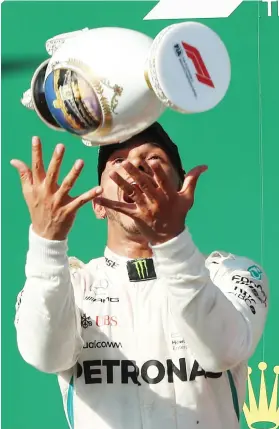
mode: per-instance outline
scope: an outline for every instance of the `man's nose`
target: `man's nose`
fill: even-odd
[[[130,161],[133,165],[141,171],[147,174],[152,176],[153,174],[153,172],[151,168],[148,164],[147,162],[140,158],[137,158]]]

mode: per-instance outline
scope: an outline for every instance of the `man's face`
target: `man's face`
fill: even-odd
[[[123,202],[127,201],[123,192],[114,181],[110,178],[110,174],[115,171],[126,180],[131,183],[133,180],[123,168],[122,164],[124,160],[127,160],[142,171],[143,174],[146,174],[152,177],[153,173],[151,168],[154,163],[160,163],[160,164],[170,181],[176,189],[179,189],[180,181],[177,173],[164,150],[152,143],[143,143],[134,137],[130,144],[121,146],[121,143],[118,150],[114,151],[108,160],[102,175],[101,184],[103,188],[103,196],[106,198]],[[133,219],[123,214],[106,208],[106,214],[111,227],[116,223],[124,229],[127,233],[134,234],[140,234],[134,223]]]

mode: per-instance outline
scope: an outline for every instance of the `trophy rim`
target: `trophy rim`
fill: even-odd
[[[36,70],[33,75],[31,82],[30,88],[31,92],[32,101],[34,108],[34,109],[41,120],[50,128],[56,131],[64,132],[67,131],[58,126],[56,126],[47,121],[41,113],[37,106],[37,104],[34,95],[34,88],[36,81],[37,78],[42,69],[47,65],[48,65],[51,59],[49,58],[48,58],[40,64],[40,65]]]

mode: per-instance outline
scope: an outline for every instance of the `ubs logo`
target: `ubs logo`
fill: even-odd
[[[96,320],[96,324],[98,327],[107,326],[117,326],[118,323],[117,320],[116,316],[113,316],[106,315],[102,316],[96,316],[95,322]]]

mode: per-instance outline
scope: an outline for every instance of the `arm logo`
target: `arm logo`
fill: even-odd
[[[260,362],[258,367],[261,372],[259,391],[259,397],[257,401],[251,378],[252,369],[248,367],[248,391],[249,407],[245,402],[243,409],[247,424],[250,429],[259,428],[264,428],[262,427],[277,429],[279,426],[279,418],[278,395],[278,382],[279,366],[275,366],[274,369],[275,376],[271,396],[269,402],[268,398],[266,381],[264,372],[267,368],[267,364],[264,362]]]
[[[199,82],[200,82],[210,87],[215,88],[214,84],[209,73],[198,49],[190,45],[185,42],[182,42],[182,45],[186,54],[192,61],[196,70],[196,76]]]
[[[257,280],[262,280],[262,275],[263,273],[259,267],[255,265],[250,266],[247,270],[251,275],[251,276]]]

